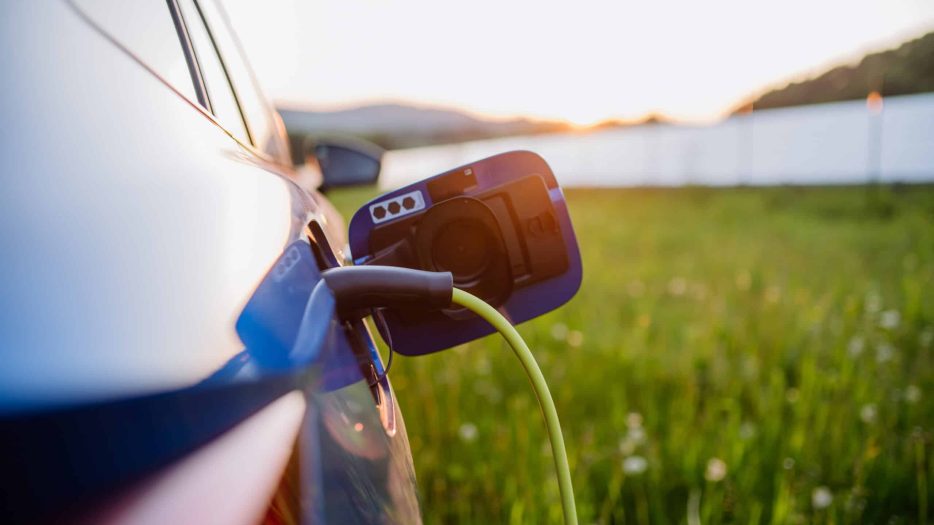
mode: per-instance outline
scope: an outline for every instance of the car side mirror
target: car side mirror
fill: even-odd
[[[563,194],[549,166],[539,155],[516,150],[472,163],[394,191],[372,200],[355,213],[350,223],[350,248],[354,264],[392,265],[424,270],[452,272],[456,286],[476,295],[498,309],[514,323],[520,323],[555,309],[573,297],[580,285],[582,276],[581,258]],[[452,308],[439,312],[413,312],[386,310],[378,312],[380,330],[398,353],[409,355],[432,353],[492,333],[493,329],[484,321],[462,309]]]
[[[317,138],[305,137],[302,141],[301,148],[303,160],[312,157],[319,165],[323,178],[321,190],[325,192],[329,188],[375,184],[379,177],[384,150],[378,146],[363,140],[344,137],[335,137]]]

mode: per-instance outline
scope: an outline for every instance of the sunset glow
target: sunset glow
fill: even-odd
[[[324,109],[389,101],[456,107],[488,116],[532,116],[587,124],[610,118],[635,120],[654,113],[691,121],[712,121],[742,103],[749,95],[860,57],[866,52],[891,47],[934,28],[934,3],[921,0],[790,1],[753,3],[744,0],[620,2],[583,1],[573,4],[479,1],[454,4],[417,0],[390,2],[376,0],[320,1],[281,0],[265,3],[234,0],[225,3],[268,93],[275,101]]]

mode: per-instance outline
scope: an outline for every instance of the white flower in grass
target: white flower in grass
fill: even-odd
[[[567,343],[572,347],[576,348],[581,346],[583,342],[584,338],[583,333],[577,330],[571,330],[567,335]]]
[[[831,505],[833,501],[833,494],[830,489],[825,486],[818,486],[812,492],[812,504],[814,508],[820,510],[825,509]]]
[[[646,438],[645,432],[642,427],[633,427],[628,430],[626,438],[629,441],[637,445],[644,443]]]
[[[719,458],[713,457],[707,463],[705,473],[705,480],[712,482],[718,482],[724,479],[727,473],[727,466],[725,462]]]
[[[867,424],[871,424],[875,422],[877,417],[877,409],[875,404],[866,404],[861,408],[860,413],[860,418],[863,422]]]
[[[633,454],[637,448],[637,444],[631,441],[628,435],[627,436],[619,440],[618,447],[619,451],[625,456]]]
[[[921,390],[918,386],[914,385],[910,385],[906,388],[904,396],[906,401],[913,404],[919,401],[921,397]]]
[[[854,336],[848,343],[847,347],[847,351],[850,357],[855,358],[859,356],[863,353],[865,347],[865,343],[862,337]]]
[[[643,456],[633,455],[624,459],[623,464],[623,471],[628,475],[637,475],[641,474],[647,470],[648,464],[647,460]]]
[[[876,351],[876,359],[877,363],[882,364],[888,362],[892,360],[895,354],[895,348],[891,344],[887,343],[882,343],[877,346]]]
[[[478,434],[478,428],[473,424],[468,422],[464,423],[459,427],[458,432],[459,437],[465,442],[471,442],[475,440]]]
[[[643,417],[640,413],[634,412],[629,412],[626,417],[626,424],[629,429],[642,427],[643,421]]]
[[[880,326],[885,329],[890,330],[897,328],[899,326],[901,318],[900,317],[900,313],[896,310],[886,310],[881,313],[879,323]]]
[[[674,296],[681,296],[686,292],[687,288],[687,282],[684,278],[680,277],[673,277],[669,282],[667,286],[668,293]]]
[[[925,348],[929,347],[934,340],[934,329],[929,327],[923,330],[919,336],[919,342],[922,347]]]
[[[552,325],[550,332],[553,338],[558,341],[563,341],[566,339],[568,332],[567,326],[563,323],[559,323]]]
[[[646,439],[646,433],[642,425],[642,416],[637,413],[633,412],[628,414],[626,419],[627,431],[625,437],[619,441],[619,449],[622,454],[626,456],[630,455],[641,445],[645,443]]]
[[[502,399],[502,393],[492,382],[481,380],[475,383],[473,388],[475,393],[485,398],[492,403],[499,403]]]

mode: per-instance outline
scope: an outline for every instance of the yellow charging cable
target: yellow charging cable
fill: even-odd
[[[467,308],[484,319],[500,332],[512,348],[530,379],[544,417],[556,468],[565,524],[578,524],[569,465],[563,437],[555,405],[544,377],[529,348],[516,329],[511,323],[490,305],[468,292],[455,288],[453,292],[452,303]]]

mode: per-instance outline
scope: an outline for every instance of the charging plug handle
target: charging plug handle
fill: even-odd
[[[434,272],[387,266],[344,266],[330,269],[322,272],[322,278],[334,295],[338,314],[341,319],[348,320],[361,318],[374,308],[385,308],[422,311],[439,310],[450,306],[454,287],[452,274],[448,272]]]

